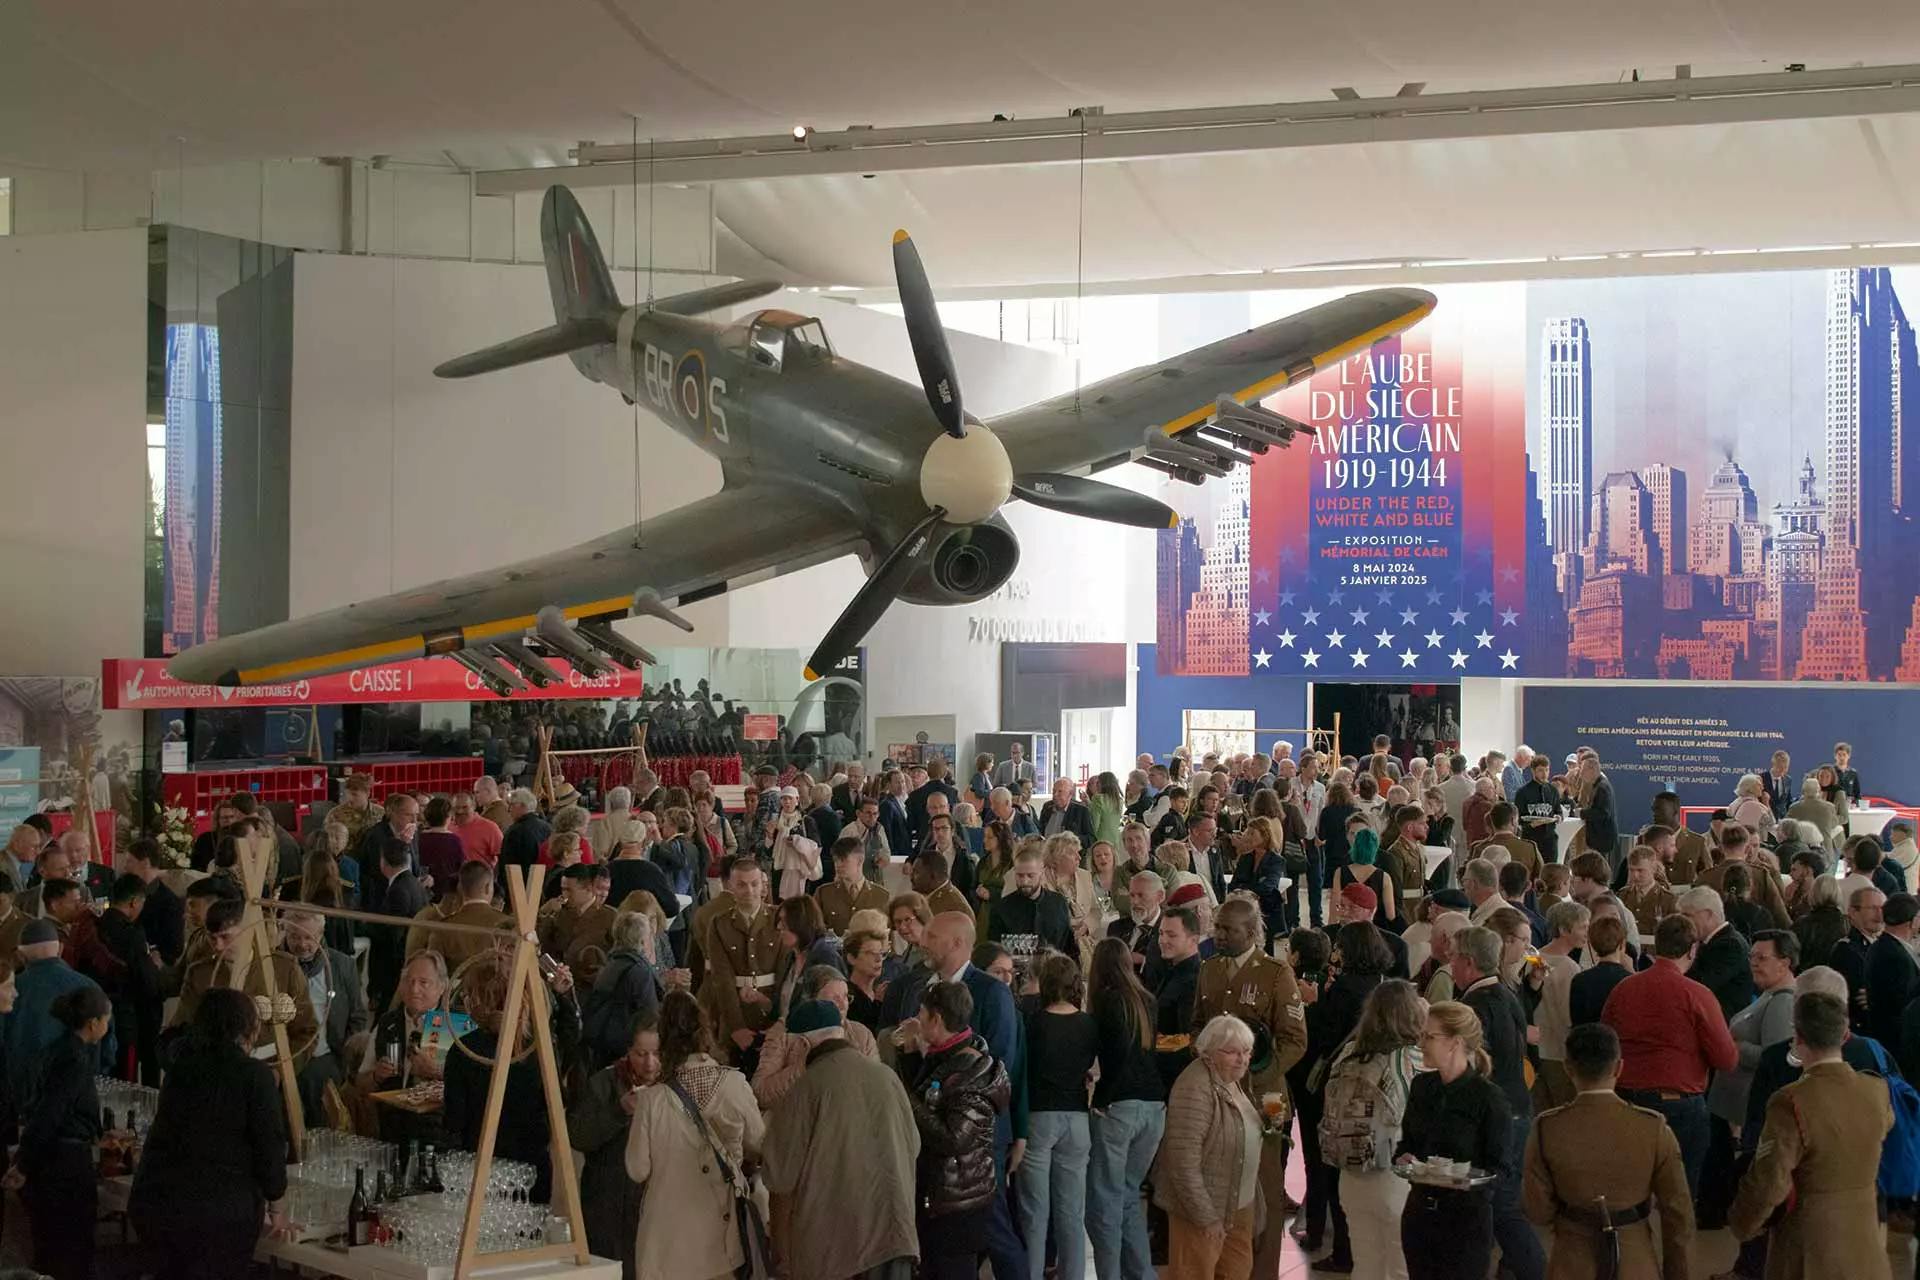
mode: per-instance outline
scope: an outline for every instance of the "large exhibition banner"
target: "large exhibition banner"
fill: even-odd
[[[1916,269],[1863,267],[1824,271],[1570,280],[1439,288],[1437,311],[1407,334],[1317,373],[1268,402],[1316,430],[1195,494],[1173,485],[1168,499],[1189,518],[1160,536],[1157,675],[1286,675],[1320,680],[1445,681],[1469,675],[1646,679],[1920,682],[1920,347],[1904,304],[1920,297]],[[1318,297],[1254,294],[1256,321],[1293,312]]]
[[[1524,647],[1524,407],[1513,371],[1502,364],[1516,348],[1518,287],[1453,290],[1436,314],[1412,332],[1342,361],[1276,397],[1271,406],[1314,427],[1312,438],[1260,458],[1252,469],[1250,536],[1250,641],[1253,669],[1325,679],[1427,680],[1517,670]]]
[[[1612,683],[1605,685],[1531,685],[1521,690],[1522,739],[1558,757],[1582,745],[1596,749],[1613,784],[1622,831],[1631,831],[1648,821],[1653,794],[1672,789],[1689,804],[1731,804],[1741,774],[1766,772],[1774,749],[1788,750],[1795,780],[1831,760],[1835,742],[1849,742],[1865,793],[1910,803],[1920,799],[1903,765],[1906,736],[1920,714],[1920,689],[1877,690],[1774,686],[1689,686]]]

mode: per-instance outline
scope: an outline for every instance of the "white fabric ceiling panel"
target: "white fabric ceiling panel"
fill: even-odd
[[[1373,260],[1484,259],[1682,248],[1757,248],[1920,239],[1920,179],[1902,158],[1920,154],[1920,119],[1879,117],[1333,147],[1086,166],[1084,279],[1130,281]],[[912,229],[938,285],[949,289],[1072,283],[1081,272],[1079,167],[1045,166],[726,183],[714,188],[717,215],[730,233],[761,257],[788,266],[801,284],[890,285],[889,241],[896,225]]]
[[[555,156],[578,139],[625,140],[637,115],[644,136],[685,137],[778,129],[803,121],[822,129],[986,119],[996,112],[1052,116],[1085,104],[1116,111],[1324,97],[1336,85],[1388,95],[1410,80],[1442,90],[1615,80],[1637,66],[1662,75],[1681,62],[1698,71],[1920,61],[1920,15],[1910,0],[1608,0],[1355,0],[1342,4],[1275,4],[1267,0],[1049,0],[980,0],[944,5],[842,0],[716,7],[703,0],[276,0],[238,6],[230,0],[18,0],[0,7],[0,162],[63,168],[138,168],[285,156],[454,153],[463,163],[492,166],[505,154]]]

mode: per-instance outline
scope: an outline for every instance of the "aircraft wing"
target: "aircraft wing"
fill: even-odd
[[[1435,297],[1421,289],[1387,288],[1351,294],[1155,364],[1140,367],[1085,387],[1078,395],[1061,395],[995,419],[989,425],[1008,450],[1015,472],[1074,472],[1116,464],[1141,447],[1151,431],[1174,437],[1207,423],[1214,415],[1217,398],[1226,395],[1243,404],[1271,394],[1415,324],[1435,308]]]
[[[252,684],[271,683],[440,653],[487,656],[491,644],[523,640],[543,607],[556,606],[571,620],[604,620],[628,615],[635,591],[651,590],[665,606],[684,605],[748,583],[832,559],[863,547],[866,537],[846,512],[805,491],[760,481],[734,487],[644,521],[638,548],[630,528],[536,559],[443,581],[195,646],[172,659],[168,671],[177,678],[198,683]]]

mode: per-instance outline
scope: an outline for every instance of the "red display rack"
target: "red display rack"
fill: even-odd
[[[482,774],[484,766],[481,757],[463,757],[374,762],[339,770],[342,775],[350,771],[364,774],[371,779],[370,795],[375,803],[382,802],[390,792],[398,790],[441,794],[470,789]]]
[[[185,808],[195,818],[208,817],[219,802],[239,792],[249,792],[260,803],[291,803],[299,812],[311,804],[329,799],[328,776],[325,766],[308,766],[212,771],[208,770],[164,774],[162,781],[163,800],[168,807]]]

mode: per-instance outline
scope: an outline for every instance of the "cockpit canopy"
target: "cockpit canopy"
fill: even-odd
[[[777,372],[788,366],[821,363],[832,358],[832,350],[819,319],[780,309],[766,309],[727,329],[720,337],[723,348],[763,368]]]

